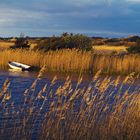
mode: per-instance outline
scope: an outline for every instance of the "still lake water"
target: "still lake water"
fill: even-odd
[[[0,89],[7,78],[10,82],[11,83],[9,88],[12,94],[12,101],[20,102],[21,98],[22,97],[25,90],[28,89],[37,78],[38,73],[36,72],[30,72],[24,71],[26,72],[18,71],[1,71],[0,74]],[[36,92],[40,91],[44,86],[46,84],[48,84],[49,85],[54,77],[55,76],[57,76],[57,83],[56,88],[63,84],[69,75],[72,81],[72,85],[75,86],[76,86],[77,82],[77,80],[79,77],[79,75],[77,74],[64,74],[56,73],[52,72],[54,73],[46,73],[42,79],[38,81],[37,85]],[[83,81],[81,85],[82,86],[87,86],[90,81],[92,80],[92,76],[90,75],[85,75],[87,74],[83,75]]]
[[[9,90],[11,91],[12,97],[6,106],[11,105],[14,101],[14,109],[18,111],[20,106],[23,102],[24,95],[23,94],[25,90],[31,87],[32,83],[36,80],[38,73],[34,72],[21,72],[5,71],[1,71],[0,74],[0,88],[1,88],[5,80],[8,78],[9,82],[10,80],[10,85]],[[36,93],[37,94],[44,86],[46,84],[50,85],[52,80],[54,76],[57,76],[57,81],[54,87],[53,85],[53,88],[56,88],[53,90],[55,93],[55,89],[56,89],[63,84],[68,75],[69,75],[72,81],[72,88],[75,88],[77,84],[77,80],[79,76],[80,75],[74,74],[69,74],[51,73],[46,73],[43,79],[41,79],[37,82]],[[122,96],[126,89],[129,89],[129,94],[134,93],[134,91],[140,91],[140,80],[135,81],[135,85],[131,86],[127,84],[122,88]],[[44,118],[43,114],[40,114],[42,115],[38,117],[36,122],[37,122],[34,126],[35,130],[34,130],[32,135],[32,139],[35,140],[38,138],[37,133],[38,135],[38,130],[40,126],[42,121]],[[83,75],[83,81],[80,86],[83,87],[87,88],[92,79],[92,76],[90,75]],[[1,124],[1,120],[2,122],[4,118],[8,123],[10,122],[11,124],[12,119],[8,117],[7,121],[4,117],[4,113],[6,110],[6,108],[4,109],[2,104],[0,104],[0,110],[4,110],[2,112],[0,112],[0,127],[2,127]],[[52,96],[47,102],[48,105],[49,103],[50,105],[51,101],[55,100]],[[76,103],[76,107],[77,109],[79,105],[80,107],[80,102],[78,102]],[[109,95],[108,94],[107,92],[111,89],[108,89],[106,92],[105,96]],[[114,97],[108,102],[112,103]],[[50,108],[45,108],[45,113],[48,109]],[[112,75],[112,79],[114,79],[117,77],[113,77]],[[116,93],[118,92],[116,88]],[[103,78],[105,77],[101,77],[101,79]],[[121,84],[117,87],[121,86]],[[115,92],[114,90],[114,94],[115,96]]]

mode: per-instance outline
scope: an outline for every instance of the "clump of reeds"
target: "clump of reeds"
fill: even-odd
[[[89,52],[76,50],[74,49],[72,50],[68,49],[66,50],[50,51],[46,53],[36,51],[18,50],[9,50],[1,51],[0,54],[1,59],[0,64],[0,69],[7,69],[8,67],[8,61],[15,61],[27,64],[33,66],[42,68],[45,64],[47,67],[47,71],[69,72],[94,73],[95,73],[99,70],[102,69],[102,73],[111,74],[128,74],[132,72],[140,73],[140,56],[138,55],[97,55],[90,51]],[[27,60],[28,57],[28,62]]]
[[[28,89],[26,89],[23,95],[22,103],[18,106],[11,100],[11,96],[5,100],[4,99],[6,92],[9,96],[9,89],[10,83],[7,79],[3,85],[0,96],[1,104],[0,116],[1,116],[0,131],[0,137],[3,139],[12,139],[10,140],[21,139],[27,140],[32,139],[49,140],[78,139],[76,140],[85,139],[101,139],[108,140],[114,139],[119,140],[121,139],[136,140],[140,138],[140,128],[139,124],[140,112],[140,87],[137,82],[138,78],[134,73],[132,73],[123,79],[119,77],[115,78],[107,76],[103,78],[99,76],[101,72],[100,70],[93,78],[88,85],[83,85],[82,77],[80,77],[75,86],[68,75],[67,79],[60,86],[58,80],[57,82],[57,77],[54,77],[50,83],[45,84],[41,90],[36,92],[38,83],[43,74],[38,77]],[[44,70],[44,67],[41,71],[42,74]]]
[[[109,76],[101,80],[97,75],[96,75],[91,82],[88,87],[79,88],[81,81],[78,82],[76,88],[72,90],[71,83],[71,79],[67,80],[63,86],[58,88],[55,94],[56,98],[57,98],[57,102],[52,102],[50,107],[50,111],[46,113],[46,118],[43,124],[42,128],[41,139],[68,139],[66,140],[75,139],[106,139],[104,140],[113,139],[139,139],[140,135],[139,134],[140,130],[139,123],[140,112],[138,103],[140,98],[139,94],[140,88],[135,91],[131,92],[131,87],[132,89],[134,83],[133,72],[123,80],[121,84],[119,78],[112,80]]]

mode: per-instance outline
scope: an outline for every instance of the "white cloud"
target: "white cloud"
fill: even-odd
[[[99,5],[108,4],[109,5],[114,1],[116,0],[71,0],[68,2],[66,2],[71,4],[74,5],[79,6],[92,5]]]
[[[37,11],[33,11],[20,9],[17,9],[9,7],[0,7],[0,26],[10,26],[15,25],[19,22],[25,21],[38,20],[42,19],[47,16],[46,13],[41,12]]]
[[[136,3],[140,3],[140,0],[126,0],[126,2]]]

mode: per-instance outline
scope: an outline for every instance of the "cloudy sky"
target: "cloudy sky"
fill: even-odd
[[[98,36],[119,37],[126,36],[134,34],[140,35],[140,0],[0,0],[0,36],[19,36],[21,32],[28,36],[47,36],[58,35],[64,32],[83,33],[92,36]]]

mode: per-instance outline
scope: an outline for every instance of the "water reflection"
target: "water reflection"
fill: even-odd
[[[0,71],[0,76],[4,76],[11,77],[11,76],[16,77],[33,78],[36,78],[39,73],[40,72],[35,72],[23,71],[19,71],[11,69],[7,70],[9,71]],[[76,73],[67,73],[51,72],[47,72],[42,76],[45,78],[49,79],[49,80],[53,79],[54,76],[57,76],[57,79],[61,80],[65,80],[67,77],[68,76],[70,77],[72,81],[77,81],[77,78],[78,80],[80,74]],[[82,76],[85,82],[91,81],[91,80],[93,76],[88,74],[82,74]]]

